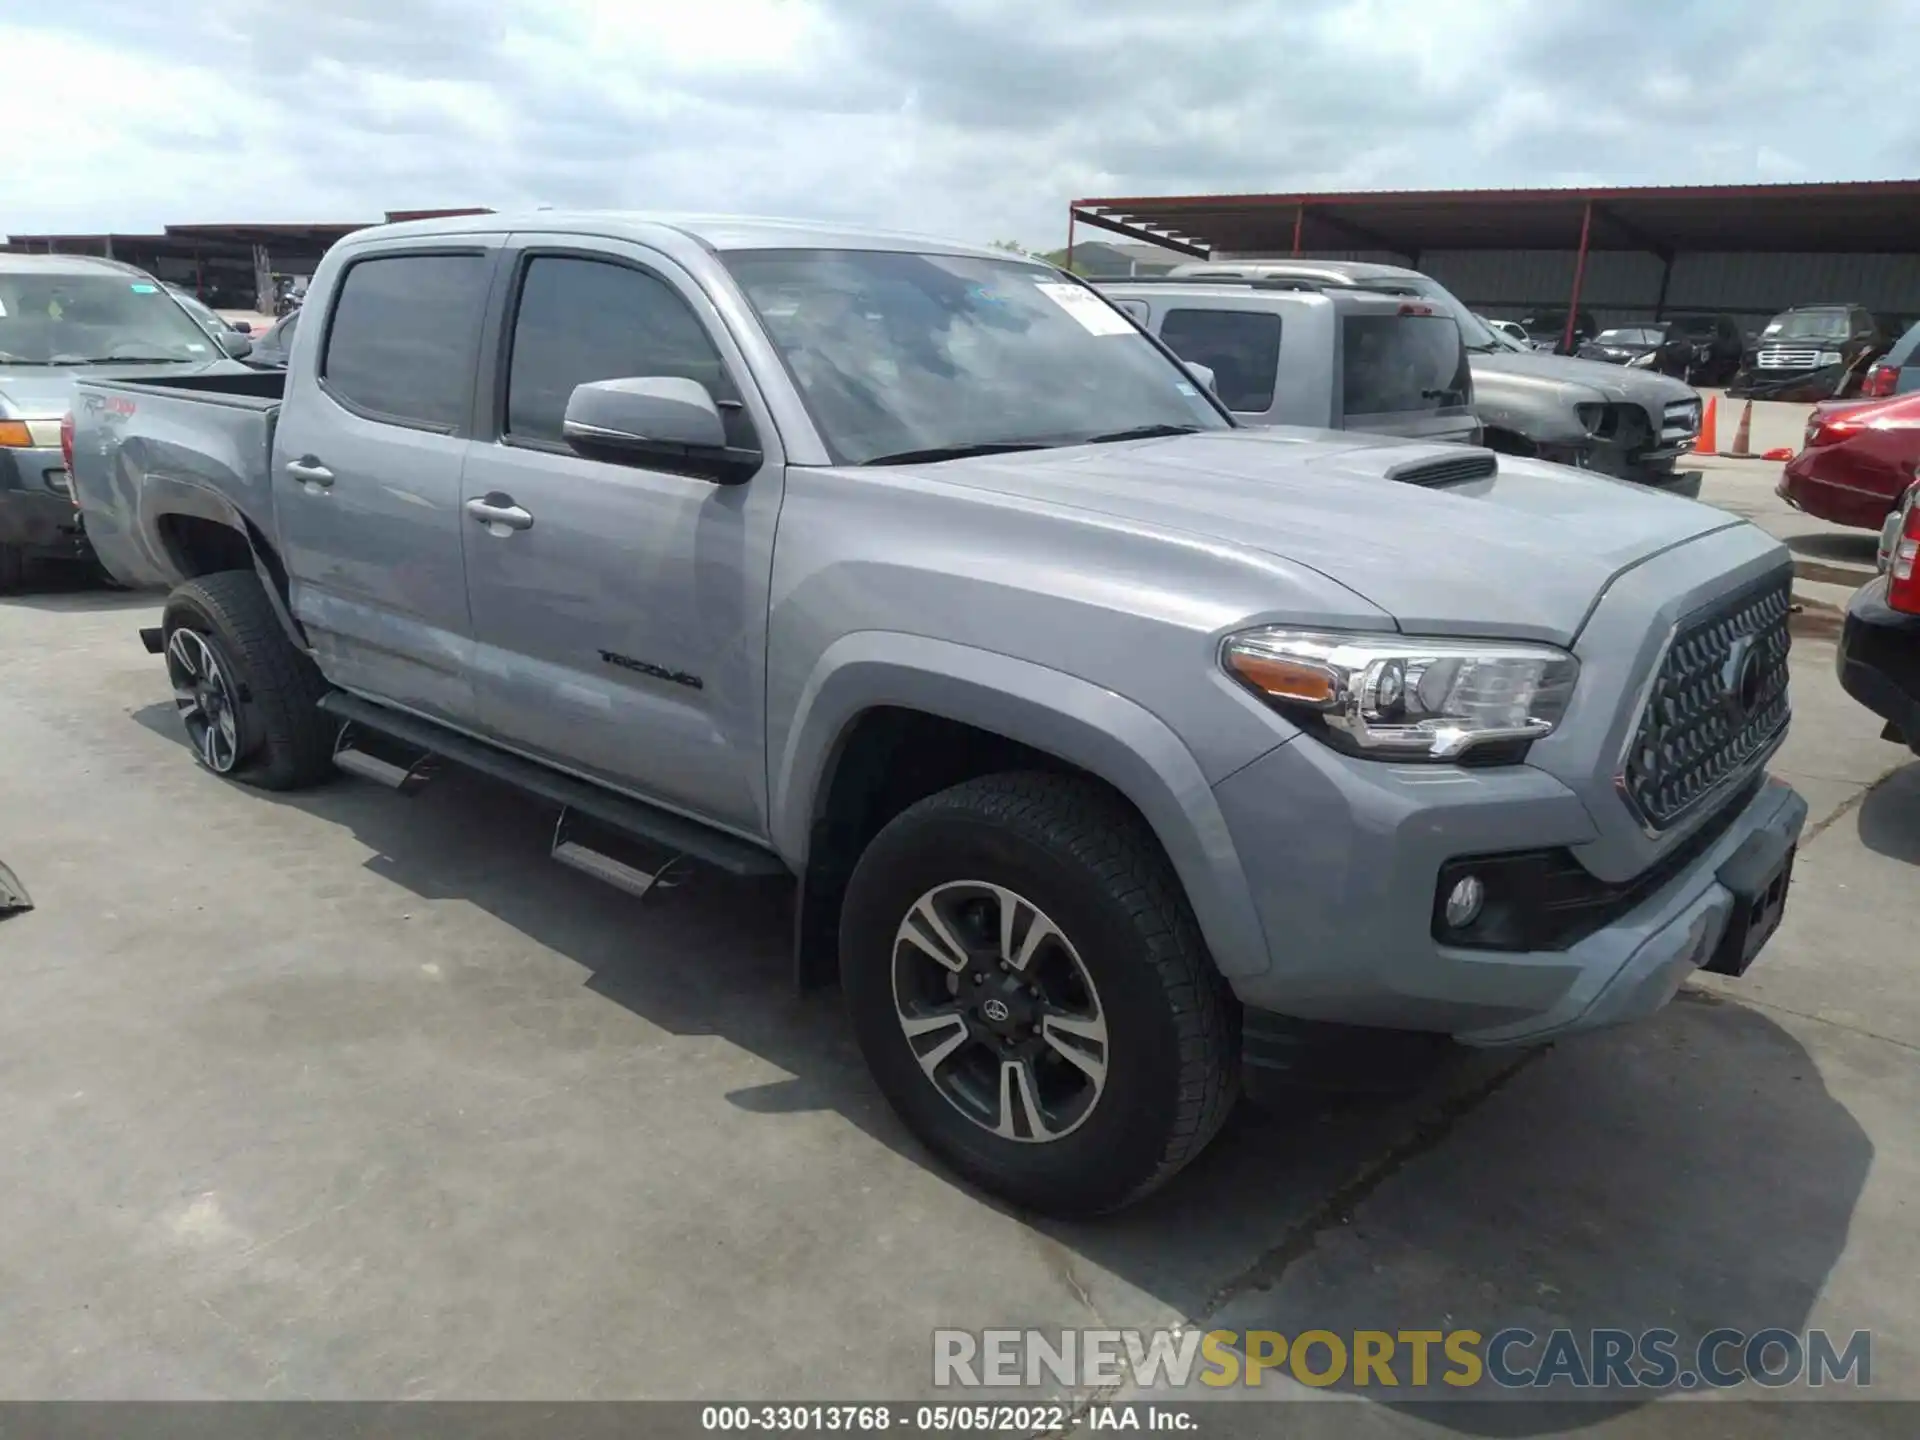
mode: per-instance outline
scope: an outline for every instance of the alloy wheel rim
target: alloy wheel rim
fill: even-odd
[[[229,774],[237,764],[240,754],[238,709],[232,685],[210,643],[197,631],[180,627],[172,632],[166,646],[167,668],[180,714],[190,741],[202,763],[217,774]]]
[[[968,1120],[1000,1138],[1022,1143],[1052,1143],[1072,1133],[1088,1120],[1104,1092],[1110,1063],[1106,1018],[1092,976],[1066,934],[1039,907],[1009,888],[982,881],[955,881],[932,888],[915,900],[897,928],[892,955],[892,986],[896,1015],[909,1048],[926,1079]]]

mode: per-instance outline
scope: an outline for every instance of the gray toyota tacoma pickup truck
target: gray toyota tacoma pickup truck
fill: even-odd
[[[836,971],[875,1081],[916,1134],[969,1178],[1025,1204],[1064,1213],[1112,1209],[1164,1181],[1208,1143],[1242,1084],[1314,1054],[1362,1049],[1383,1032],[1522,1045],[1650,1014],[1697,968],[1740,973],[1777,924],[1806,807],[1764,769],[1787,729],[1789,558],[1777,541],[1724,512],[1567,468],[1455,445],[1237,425],[1159,342],[1067,274],[985,249],[798,224],[543,213],[418,222],[356,232],[324,259],[284,374],[78,386],[75,487],[100,558],[127,584],[172,587],[147,646],[161,656],[195,755],[215,775],[286,790],[345,770],[409,790],[438,762],[472,766],[556,807],[555,858],[640,892],[671,856],[797,879],[796,969],[805,980]]]

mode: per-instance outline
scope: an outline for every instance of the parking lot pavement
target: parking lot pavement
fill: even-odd
[[[1915,1395],[1920,1286],[1910,1201],[1920,1160],[1920,1003],[1913,986],[1920,773],[1838,694],[1828,642],[1804,636],[1795,660],[1796,730],[1781,766],[1807,786],[1816,814],[1783,930],[1746,980],[1699,985],[1652,1023],[1531,1054],[1470,1057],[1413,1097],[1241,1112],[1215,1147],[1163,1194],[1101,1225],[1032,1224],[953,1183],[901,1132],[868,1083],[831,994],[795,999],[786,982],[786,916],[779,894],[711,879],[641,904],[548,862],[538,807],[453,775],[409,801],[355,782],[276,799],[198,773],[177,735],[162,672],[132,634],[154,618],[150,599],[81,593],[0,601],[0,848],[39,906],[0,924],[9,1000],[0,1010],[0,1146],[11,1179],[0,1212],[0,1397],[912,1397],[930,1392],[932,1328],[1174,1324],[1286,1330],[1530,1325],[1873,1329],[1875,1391]],[[1369,1391],[1333,1427],[1533,1434],[1590,1425],[1631,1434],[1664,1406],[1498,1416]]]

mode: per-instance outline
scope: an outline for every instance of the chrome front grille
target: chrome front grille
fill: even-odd
[[[1763,369],[1808,369],[1817,367],[1820,351],[1816,348],[1772,347],[1759,350],[1758,365]]]
[[[1651,684],[1616,781],[1624,799],[1648,829],[1658,832],[1671,826],[1727,784],[1745,776],[1787,724],[1791,575],[1780,575],[1739,592],[1680,622]]]
[[[1665,404],[1661,418],[1660,437],[1662,445],[1691,440],[1699,433],[1702,409],[1700,400],[1696,397]]]

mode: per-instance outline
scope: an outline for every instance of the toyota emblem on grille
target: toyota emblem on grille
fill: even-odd
[[[1721,674],[1723,704],[1736,721],[1742,721],[1760,704],[1765,681],[1764,656],[1755,636],[1746,634],[1733,642]]]

